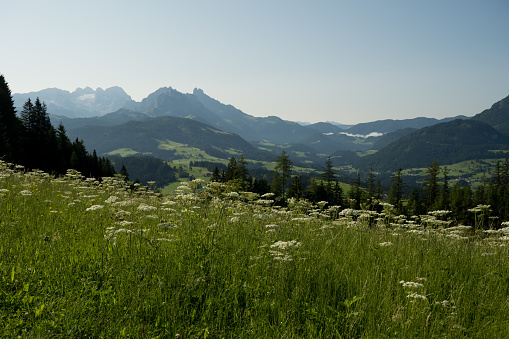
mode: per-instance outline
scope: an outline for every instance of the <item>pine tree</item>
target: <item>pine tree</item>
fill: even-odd
[[[21,157],[19,144],[21,139],[21,123],[19,119],[16,115],[16,112],[10,89],[3,75],[0,75],[0,158],[4,157],[4,160],[19,163],[21,162]]]
[[[221,178],[218,167],[216,166],[215,165],[214,170],[212,174],[211,181],[216,182],[220,182],[221,180]]]
[[[292,168],[293,164],[288,155],[283,150],[281,156],[278,156],[275,168],[276,171],[281,173],[280,181],[282,186],[282,192],[283,200],[285,196],[286,184],[287,182],[291,176]]]
[[[362,198],[362,196],[361,181],[359,172],[357,172],[357,175],[355,180],[353,180],[352,184],[348,193],[348,197],[350,201],[350,208],[356,209],[360,209],[360,205]]]
[[[249,172],[247,168],[247,162],[244,158],[242,154],[239,160],[238,160],[234,169],[234,178],[240,182],[242,188],[245,189],[247,185],[247,178],[249,174]]]
[[[442,172],[444,177],[442,185],[440,189],[440,192],[437,207],[436,205],[435,209],[447,210],[449,207],[450,194],[450,190],[448,178],[448,170],[447,166],[445,166]]]
[[[437,199],[439,191],[438,188],[438,177],[440,169],[437,160],[435,160],[432,165],[427,167],[428,175],[424,182],[424,191],[425,195],[424,200],[425,200],[426,208],[428,211],[432,209]]]
[[[469,185],[461,187],[456,183],[451,187],[450,198],[450,208],[453,216],[458,223],[463,222],[468,223],[472,222],[473,225],[474,220],[470,220],[473,216],[467,211],[474,206],[472,200],[473,196],[472,191]]]
[[[72,153],[72,144],[69,138],[67,137],[66,132],[64,125],[60,123],[56,131],[56,136],[58,147],[58,152],[60,155],[59,161],[56,165],[56,171],[59,173],[64,174],[69,167],[70,169],[70,160]]]
[[[425,212],[424,205],[423,207],[422,190],[419,188],[414,188],[414,189],[410,195],[408,200],[407,207],[407,211],[409,215],[415,215],[415,216],[424,214]]]
[[[403,211],[403,206],[402,202],[403,194],[403,182],[401,176],[402,169],[400,168],[391,176],[392,182],[390,189],[388,198],[388,202],[394,206],[397,212],[397,213],[401,214]]]
[[[369,205],[375,197],[376,184],[375,179],[375,174],[372,168],[370,168],[370,171],[368,177],[366,181],[367,188],[366,193],[366,200],[367,198]]]
[[[235,178],[236,173],[237,163],[236,159],[233,157],[232,157],[229,162],[227,166],[226,175],[226,180],[227,182],[233,180],[235,180],[236,176]]]
[[[121,170],[120,168],[119,174],[123,177],[126,182],[130,181],[129,180],[129,175],[127,170],[125,166],[126,165],[122,165]]]
[[[300,175],[296,175],[298,176],[295,176],[293,181],[289,187],[288,192],[288,197],[291,198],[295,198],[299,199],[303,197],[303,191],[302,178]]]
[[[48,116],[46,105],[38,97],[33,105],[29,98],[25,103],[21,112],[22,132],[22,145],[24,156],[22,164],[29,168],[38,168],[47,171],[52,171],[54,166],[53,162],[56,156],[55,154],[56,134]]]
[[[336,181],[336,176],[334,172],[333,171],[333,166],[332,161],[330,155],[326,160],[325,164],[324,171],[321,176],[323,181],[326,183],[327,187],[331,188],[334,181]]]
[[[333,188],[332,193],[332,199],[329,200],[329,204],[335,206],[341,206],[344,204],[343,199],[343,190],[339,182],[336,181]]]
[[[281,178],[278,172],[279,171],[274,171],[273,179],[271,183],[271,192],[274,193],[276,198],[281,196],[283,195],[282,191]]]

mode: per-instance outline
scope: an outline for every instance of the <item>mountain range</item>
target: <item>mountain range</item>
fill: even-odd
[[[49,89],[38,92],[12,95],[17,107],[21,107],[25,99],[38,97],[46,102],[53,124],[63,123],[71,137],[83,138],[87,148],[95,148],[101,154],[107,154],[123,148],[128,148],[135,152],[155,155],[167,159],[174,157],[164,143],[171,142],[180,143],[203,150],[207,154],[222,158],[241,153],[254,159],[271,159],[284,148],[297,162],[314,163],[330,155],[339,163],[347,162],[361,169],[375,168],[386,171],[393,171],[399,168],[420,167],[428,165],[435,159],[445,164],[472,158],[478,159],[497,156],[496,152],[509,150],[509,96],[471,118],[460,116],[443,119],[421,118],[398,120],[382,120],[350,126],[327,122],[303,125],[274,116],[264,117],[254,117],[230,105],[226,105],[207,95],[200,89],[194,89],[193,93],[182,93],[170,87],[162,87],[140,102],[133,101],[120,87],[113,87],[105,90],[78,89],[72,93],[56,89]],[[368,151],[368,155],[358,153]]]
[[[127,105],[132,99],[121,87],[112,87],[105,90],[98,88],[95,91],[89,87],[79,88],[72,92],[67,91],[55,88],[50,88],[35,92],[20,94],[12,94],[18,112],[22,111],[22,107],[28,98],[35,99],[37,96],[42,101],[46,103],[49,113],[55,115],[76,118],[99,116],[115,111]]]

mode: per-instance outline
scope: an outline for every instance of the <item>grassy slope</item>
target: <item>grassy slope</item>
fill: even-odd
[[[2,164],[0,174],[0,234],[2,241],[0,248],[0,336],[7,337],[176,337],[303,337],[315,338],[348,337],[406,338],[413,337],[508,337],[509,316],[505,310],[509,301],[509,251],[500,236],[460,229],[441,229],[439,221],[428,221],[428,228],[399,219],[390,219],[390,209],[379,226],[369,227],[360,219],[355,222],[347,217],[332,221],[316,207],[298,203],[286,212],[231,195],[209,200],[204,193],[162,199],[149,192],[127,193],[115,180],[101,184],[68,178],[56,180],[40,173],[25,175],[7,170]]]

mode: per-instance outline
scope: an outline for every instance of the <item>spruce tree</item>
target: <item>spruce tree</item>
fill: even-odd
[[[448,173],[448,169],[446,165],[442,172],[444,177],[439,196],[438,203],[435,207],[435,209],[447,210],[449,208],[450,192]]]
[[[330,156],[326,159],[324,170],[321,176],[323,181],[325,181],[326,185],[331,188],[334,181],[336,181],[336,176],[334,172],[333,171],[333,166],[332,161]]]
[[[23,129],[22,138],[22,144],[24,156],[23,164],[29,168],[36,168],[48,171],[52,171],[56,155],[54,154],[57,150],[55,149],[56,145],[56,134],[48,116],[46,106],[38,97],[33,105],[29,98],[25,103],[21,115],[21,120]]]
[[[290,185],[288,189],[288,197],[292,198],[296,198],[299,199],[303,197],[303,193],[302,176],[298,175],[294,177],[293,181]]]
[[[229,162],[227,166],[226,175],[226,180],[227,182],[235,179],[235,178],[237,163],[236,159],[233,157],[232,157]]]
[[[274,171],[273,178],[271,184],[271,192],[274,193],[276,198],[277,198],[283,195],[282,188],[281,180],[281,176],[279,175],[278,171]]]
[[[357,172],[357,175],[355,180],[353,180],[352,184],[348,193],[348,197],[350,201],[350,208],[356,209],[360,209],[360,205],[362,198],[362,196],[361,181],[359,172]]]
[[[403,182],[401,176],[402,169],[400,168],[391,176],[392,182],[389,193],[388,202],[394,206],[397,212],[397,213],[401,214],[403,211],[403,206],[402,202],[403,194]]]
[[[216,166],[215,166],[212,174],[211,181],[216,182],[220,182],[221,180],[221,178],[218,167]]]
[[[126,182],[130,181],[129,180],[129,175],[127,170],[124,164],[123,164],[119,172],[119,174],[123,177]]]
[[[285,196],[286,184],[291,176],[292,169],[293,163],[290,159],[288,154],[284,151],[283,150],[281,156],[278,156],[276,163],[275,169],[276,171],[281,173],[280,180],[282,187],[282,192],[283,200]]]
[[[372,168],[370,168],[370,171],[368,177],[366,181],[367,190],[366,191],[366,199],[369,204],[370,204],[375,197],[376,184],[375,179],[375,174]]]
[[[439,192],[438,185],[438,177],[440,169],[436,159],[432,164],[432,165],[427,167],[428,175],[424,182],[424,192],[425,196],[424,198],[427,211],[431,210],[434,206],[437,200]]]
[[[0,158],[4,157],[4,160],[19,163],[21,162],[21,151],[19,145],[21,134],[21,123],[19,119],[16,115],[16,111],[12,97],[12,95],[8,85],[3,75],[0,75]]]

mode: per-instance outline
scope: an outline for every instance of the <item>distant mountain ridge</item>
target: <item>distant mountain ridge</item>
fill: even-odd
[[[88,87],[71,92],[55,89],[50,89],[24,94],[17,94],[13,96],[17,106],[20,107],[28,97],[34,98],[37,96],[48,105],[48,111],[51,115],[55,124],[62,121],[68,130],[87,125],[96,125],[100,126],[120,124],[130,120],[141,120],[148,117],[171,116],[193,119],[231,133],[235,133],[252,142],[266,141],[281,144],[288,144],[314,142],[320,138],[319,134],[336,134],[346,132],[350,134],[365,135],[372,133],[389,133],[402,128],[420,128],[446,121],[430,118],[420,118],[400,120],[383,120],[351,126],[332,122],[325,122],[303,125],[274,116],[264,117],[255,117],[245,113],[231,105],[226,105],[207,95],[201,89],[195,88],[192,93],[184,94],[170,87],[163,87],[150,94],[140,102],[133,101],[120,87],[114,87],[103,90],[99,88],[95,91]],[[359,148],[354,139],[349,139],[342,137],[329,137],[340,142],[337,149],[366,149],[366,144]],[[334,140],[328,140],[330,147],[334,148]]]
[[[400,168],[412,168],[429,166],[436,159],[443,165],[450,164],[466,160],[494,157],[501,157],[493,151],[504,151],[509,150],[509,137],[501,133],[491,126],[483,122],[470,119],[466,120],[459,119],[442,123],[420,129],[400,138],[384,147],[377,152],[359,159],[355,164],[364,170],[371,168],[386,171],[394,171]]]
[[[115,86],[104,90],[100,87],[95,90],[89,87],[79,88],[72,92],[54,88],[45,89],[40,91],[21,94],[13,94],[12,96],[19,113],[23,105],[29,97],[33,100],[37,97],[46,104],[50,114],[76,118],[99,116],[115,111],[125,106],[132,99],[121,87]]]
[[[358,124],[351,127],[346,131],[351,134],[367,135],[371,133],[379,133],[384,134],[394,132],[401,129],[410,128],[418,129],[457,119],[466,119],[466,116],[457,116],[441,119],[421,117],[409,119],[396,120],[390,119],[380,120],[372,122]]]
[[[71,118],[57,115],[49,109],[53,123],[63,122],[70,135],[84,139],[88,147],[95,148],[106,153],[119,148],[129,147],[139,153],[159,154],[167,158],[169,153],[159,147],[164,140],[185,144],[205,150],[209,154],[223,158],[230,155],[223,147],[237,150],[242,153],[247,152],[255,157],[268,157],[262,152],[271,152],[272,156],[283,148],[297,161],[313,163],[331,154],[342,163],[349,162],[362,168],[372,167],[388,171],[400,168],[427,166],[436,158],[445,164],[470,158],[493,157],[495,150],[508,150],[509,122],[509,96],[471,119],[461,116],[442,119],[426,118],[395,120],[388,119],[348,126],[330,122],[323,122],[303,125],[292,121],[286,121],[276,116],[254,117],[231,105],[224,104],[206,94],[201,89],[195,88],[192,93],[182,93],[170,87],[162,87],[139,102],[134,101],[120,88],[93,91],[89,88],[79,89],[72,93],[55,89],[45,90],[35,93],[49,95],[51,105],[61,104],[60,109],[74,105],[80,109],[88,109],[88,113],[99,107],[104,111],[111,107],[117,107],[123,102],[122,107],[108,113],[92,117]],[[175,120],[162,118],[176,118],[186,120],[192,127],[174,128]],[[208,127],[199,128],[190,122],[203,124]],[[196,132],[190,134],[185,131],[190,128]],[[57,100],[60,94],[68,99]],[[148,126],[155,131],[149,134]],[[214,140],[223,133],[221,140]],[[103,150],[101,143],[108,145]],[[230,141],[224,141],[227,134]],[[181,120],[179,126],[185,126]],[[172,132],[163,131],[162,127]],[[162,134],[167,139],[160,139]]]

